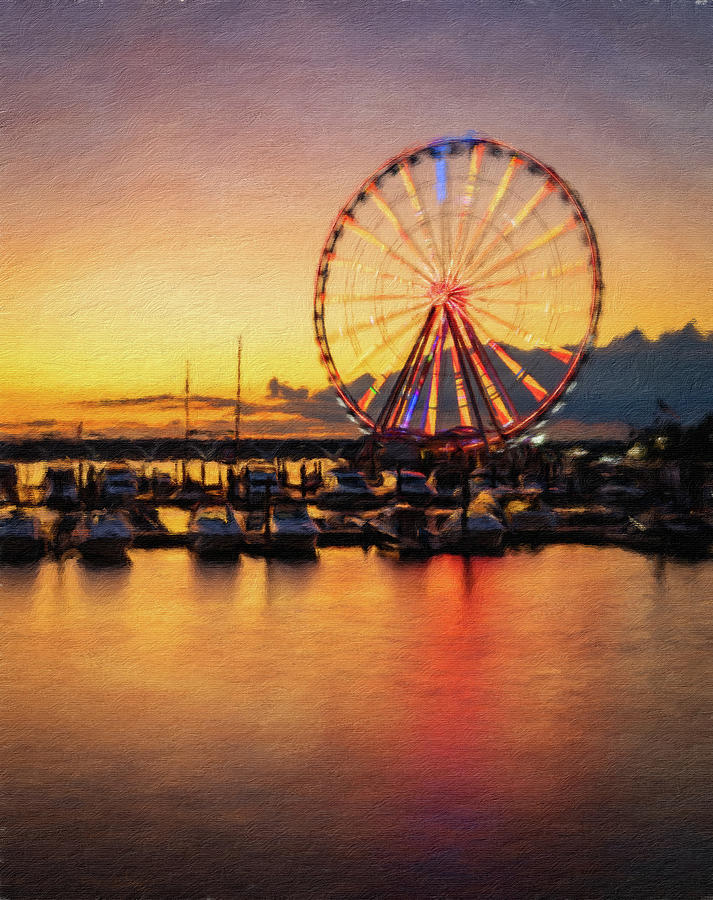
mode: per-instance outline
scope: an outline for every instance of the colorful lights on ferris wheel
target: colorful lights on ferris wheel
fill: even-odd
[[[340,400],[362,428],[384,435],[442,436],[456,433],[476,444],[494,444],[520,436],[551,409],[571,384],[592,343],[601,304],[601,266],[595,234],[577,195],[553,170],[536,159],[501,142],[472,133],[460,137],[446,137],[395,156],[362,183],[335,218],[320,260],[315,291],[315,327],[323,361]]]

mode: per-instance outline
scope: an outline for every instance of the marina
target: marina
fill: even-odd
[[[45,550],[58,558],[69,552],[90,553],[109,562],[125,560],[130,547],[153,549],[185,547],[209,555],[249,553],[267,555],[313,554],[319,546],[372,546],[408,554],[488,554],[521,544],[578,543],[627,547],[642,552],[708,555],[713,541],[713,502],[710,496],[711,471],[703,461],[692,468],[684,459],[634,461],[625,450],[617,456],[571,448],[528,449],[492,457],[489,467],[437,461],[423,473],[397,465],[368,472],[355,469],[354,457],[306,459],[252,458],[232,464],[202,459],[154,461],[150,468],[139,459],[105,463],[83,460],[43,463],[4,463],[9,492],[0,508],[0,559],[25,558],[25,546],[12,536],[30,528],[36,535],[30,552],[39,558]],[[105,528],[111,520],[115,538],[88,541],[85,534]]]

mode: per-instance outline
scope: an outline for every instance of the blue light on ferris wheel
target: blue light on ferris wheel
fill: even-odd
[[[436,185],[437,199],[439,205],[443,204],[447,197],[447,182],[446,161],[445,157],[442,153],[437,156],[435,164],[436,168],[436,177],[437,181]]]

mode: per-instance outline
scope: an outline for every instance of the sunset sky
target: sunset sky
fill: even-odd
[[[207,398],[201,415],[230,419],[230,408],[219,403],[234,392],[236,336],[243,333],[247,432],[315,430],[292,425],[289,403],[327,388],[314,339],[311,311],[315,267],[332,219],[363,178],[405,147],[473,129],[530,152],[556,169],[580,193],[599,237],[606,288],[599,343],[639,326],[650,338],[696,319],[700,330],[713,330],[713,0],[640,0],[599,2],[390,0],[349,2],[239,2],[235,0],[24,0],[0,5],[2,168],[0,391],[2,424],[84,422],[96,430],[138,429],[143,422],[175,433],[181,409],[169,400],[135,404],[135,399],[181,393],[186,356],[191,357],[193,389]]]

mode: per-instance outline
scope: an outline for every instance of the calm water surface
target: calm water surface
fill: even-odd
[[[127,568],[93,570],[76,560],[0,570],[5,834],[2,898],[434,897],[701,897],[713,894],[713,563],[663,561],[618,550],[563,546],[487,559],[448,557],[406,564],[357,550],[324,550],[316,562],[286,563],[245,557],[235,565],[201,565],[183,551],[135,551]]]

